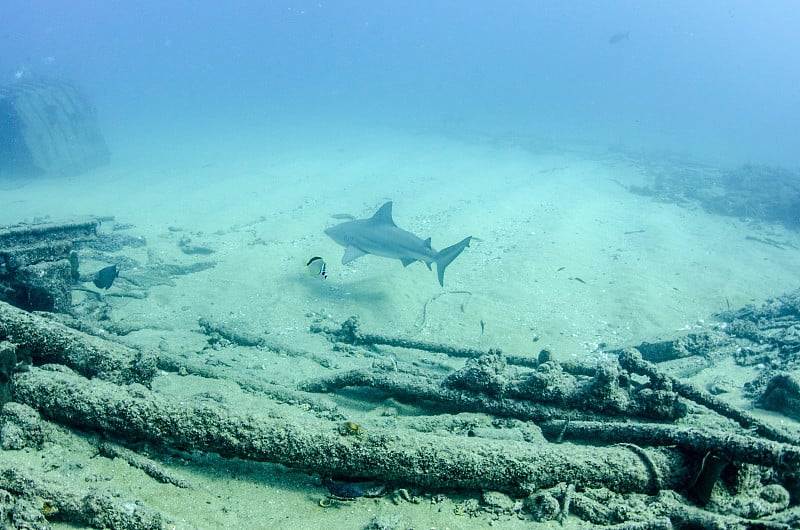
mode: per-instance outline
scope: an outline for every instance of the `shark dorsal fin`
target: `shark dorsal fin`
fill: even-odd
[[[431,237],[428,237],[425,241],[424,243],[426,248],[431,249],[432,249],[431,242]]]
[[[389,201],[379,208],[379,209],[370,219],[371,222],[378,224],[383,224],[392,226],[396,226],[393,220],[392,215],[392,201]]]

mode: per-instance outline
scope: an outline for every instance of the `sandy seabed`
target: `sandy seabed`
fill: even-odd
[[[0,183],[0,225],[46,218],[58,221],[86,215],[114,216],[117,223],[132,224],[126,233],[147,238],[147,247],[121,251],[141,261],[186,264],[201,259],[181,252],[180,240],[213,249],[214,268],[174,279],[173,285],[154,286],[145,299],[109,297],[113,319],[137,330],[122,338],[126,343],[230,366],[246,375],[293,387],[299,381],[336,370],[369,367],[376,359],[332,351],[325,339],[308,331],[312,320],[335,325],[356,314],[367,331],[533,356],[546,346],[558,360],[602,356],[604,350],[708,327],[716,311],[761,301],[799,287],[800,239],[797,233],[751,220],[723,217],[629,193],[624,186],[646,182],[645,157],[597,146],[547,144],[521,138],[447,137],[426,132],[379,130],[344,134],[320,130],[313,133],[254,134],[238,142],[181,142],[177,146],[128,144],[116,150],[111,164],[79,177]],[[393,504],[387,497],[318,506],[325,493],[317,478],[277,466],[208,457],[208,464],[179,469],[191,486],[188,491],[157,483],[121,462],[95,458],[91,469],[59,468],[65,476],[93,476],[167,514],[182,528],[362,528],[380,513],[398,512],[410,528],[475,528],[489,523],[454,514],[455,498],[432,504]],[[395,223],[442,248],[472,234],[473,244],[446,269],[444,289],[422,263],[403,268],[399,262],[371,256],[341,266],[342,249],[322,233],[338,213],[368,218],[384,201],[393,200]],[[212,350],[198,328],[199,317],[229,323],[251,333],[265,334],[328,359],[328,369],[312,359],[281,357],[269,351],[235,347]],[[154,381],[153,390],[184,400],[211,399],[241,411],[258,410],[258,399],[232,384],[164,373]],[[364,426],[378,420],[385,405],[338,397],[339,406]],[[68,446],[55,445],[29,458],[70,461],[70,455],[92,455],[92,445],[75,438]],[[311,256],[322,256],[328,263],[328,280],[307,276],[304,264]],[[494,523],[504,528],[531,528],[531,522],[507,518]],[[398,365],[419,360],[419,352],[394,352]],[[751,371],[726,374],[735,382],[746,381]],[[782,241],[781,249],[746,236]],[[75,304],[86,295],[76,290]]]

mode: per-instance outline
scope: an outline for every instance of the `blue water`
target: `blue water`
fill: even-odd
[[[800,242],[800,11],[798,1],[624,0],[611,1],[233,0],[0,0],[0,88],[44,77],[77,83],[91,101],[112,157],[108,164],[79,174],[5,178],[0,148],[0,225],[101,216],[111,251],[79,247],[80,279],[72,291],[74,313],[110,337],[125,333],[125,343],[215,372],[219,379],[160,372],[152,389],[165,399],[227,408],[237,414],[292,419],[313,430],[328,420],[313,408],[273,403],[272,395],[251,391],[252,381],[294,392],[302,381],[353,369],[430,375],[434,381],[463,366],[463,359],[399,348],[338,348],[310,326],[336,327],[355,314],[366,332],[536,358],[546,348],[556,360],[607,363],[615,349],[695,333],[723,333],[713,315],[797,289]],[[128,507],[137,498],[192,528],[287,528],[290,520],[332,530],[366,527],[384,504],[408,517],[403,527],[471,528],[490,525],[447,504],[368,501],[324,510],[322,478],[239,459],[166,462],[194,485],[184,492],[164,489],[101,458],[83,440],[68,447],[63,441],[45,445],[53,454],[0,451],[0,462],[27,460],[79,483],[113,482]],[[343,248],[324,231],[350,218],[365,219],[390,200],[396,225],[440,250],[472,236],[471,244],[449,265],[442,285],[422,263],[403,263],[387,251],[342,264]],[[323,396],[345,417],[373,433],[460,433],[462,420],[439,420],[421,405],[345,392]],[[692,379],[701,388],[731,388],[725,399],[737,407],[749,402],[740,389],[763,370],[723,359]],[[535,429],[481,415],[478,435],[502,443],[530,438]],[[265,337],[269,347],[238,347],[199,328],[200,318],[253,337]],[[108,291],[94,288],[95,272],[116,264],[121,274]],[[515,515],[502,521],[502,528],[533,528]],[[327,262],[325,278],[306,266],[315,257]],[[797,431],[795,421],[774,414],[769,421]],[[689,425],[717,425],[693,412]],[[379,242],[395,251],[401,246],[387,237]]]
[[[96,106],[112,151],[133,136],[147,135],[154,143],[215,134],[230,135],[289,126],[312,129],[323,126],[344,131],[375,126],[522,136],[557,141],[580,141],[654,151],[673,151],[732,166],[747,162],[796,166],[800,160],[800,13],[795,2],[704,1],[682,0],[668,2],[458,1],[412,2],[364,1],[118,1],[4,0],[0,20],[0,78],[2,84],[33,75],[61,76],[82,85]],[[612,45],[610,37],[629,31],[629,36]]]

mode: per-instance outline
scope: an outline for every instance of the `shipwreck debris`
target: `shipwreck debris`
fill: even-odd
[[[121,383],[138,383],[148,386],[156,372],[157,359],[153,354],[140,351],[99,337],[91,336],[68,327],[54,320],[18,309],[4,302],[0,302],[0,341],[5,340],[15,344],[18,358],[23,354],[35,364],[59,363],[69,367],[87,377],[97,377]]]
[[[568,453],[557,445],[492,440],[470,437],[456,438],[423,433],[398,433],[390,429],[372,429],[363,436],[340,436],[336,422],[321,420],[302,424],[284,419],[267,417],[242,417],[232,411],[206,404],[197,406],[180,405],[150,393],[132,390],[109,382],[87,380],[75,374],[33,368],[28,372],[17,375],[15,398],[37,409],[47,418],[81,429],[91,429],[130,440],[149,441],[179,449],[189,448],[258,461],[271,462],[316,473],[412,484],[434,489],[491,489],[517,495],[527,495],[540,488],[567,481],[582,487],[606,487],[619,492],[648,491],[653,478],[639,457],[622,447],[575,447]],[[649,459],[656,465],[664,488],[678,488],[690,478],[691,460],[679,452],[659,449],[648,450]]]
[[[108,163],[110,153],[97,125],[96,112],[83,91],[73,84],[57,79],[40,78],[20,81],[0,87],[0,178],[13,179],[27,179],[43,175],[55,177],[73,176]]]
[[[463,352],[445,345],[418,343],[426,349],[466,360],[448,360],[448,371],[376,363],[369,368],[336,372],[300,383],[298,390],[238,375],[235,370],[205,365],[194,357],[146,354],[76,331],[50,319],[0,304],[0,338],[11,342],[16,356],[29,356],[34,364],[25,371],[12,370],[11,401],[0,416],[9,448],[37,447],[45,437],[27,439],[18,432],[39,417],[137,447],[137,441],[157,451],[190,450],[282,465],[318,475],[333,496],[356,501],[370,495],[369,483],[396,487],[395,499],[411,498],[406,487],[415,491],[482,490],[484,500],[458,504],[463,514],[488,513],[561,521],[572,515],[596,525],[616,525],[620,528],[734,527],[752,523],[765,528],[789,528],[800,520],[790,504],[800,495],[800,446],[794,436],[677,378],[646,358],[668,362],[700,356],[711,364],[742,342],[771,332],[777,322],[793,327],[794,313],[785,307],[774,307],[776,321],[737,325],[657,344],[643,355],[633,347],[583,363],[558,363],[546,349],[523,360],[496,350]],[[219,403],[174,401],[144,387],[155,375],[155,362],[160,369],[210,378],[223,378],[270,397],[264,409],[249,415]],[[394,416],[387,422],[348,419],[326,398],[316,400],[308,393],[338,393],[346,387],[369,387],[430,414],[397,429],[404,419]],[[247,326],[201,318],[199,327],[212,339],[245,348],[273,349],[269,334],[251,335]],[[165,467],[128,449],[105,442],[97,446],[102,454],[122,458],[157,478],[179,487],[187,484]],[[379,345],[414,347],[414,341],[362,333],[356,319],[349,319],[340,330],[322,330],[334,340],[350,340],[379,352]],[[775,401],[793,399],[796,381],[772,373]],[[19,496],[15,483],[0,471],[0,488]],[[721,429],[697,428],[698,423],[713,417]],[[454,413],[452,427],[442,428],[441,412]],[[307,355],[288,346],[274,351],[285,356]],[[769,347],[787,344],[794,336],[787,327],[782,339]],[[286,404],[303,410],[299,415],[285,416]],[[165,520],[156,512],[150,512],[153,525]],[[116,505],[107,503],[102,509],[115,514]],[[479,424],[469,412],[482,412]],[[791,353],[780,353],[791,367]],[[67,514],[62,503],[52,505]]]
[[[90,220],[15,226],[0,229],[0,300],[29,311],[42,311],[68,313],[72,304],[71,284],[78,278],[78,261],[73,246],[76,242],[96,238],[98,222],[95,218]]]

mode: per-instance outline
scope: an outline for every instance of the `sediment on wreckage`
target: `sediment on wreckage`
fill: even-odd
[[[0,339],[16,344],[16,354],[19,361],[27,361],[35,365],[50,363],[64,364],[87,377],[96,377],[120,383],[137,383],[149,385],[156,372],[157,359],[154,354],[131,348],[109,340],[86,334],[66,326],[57,321],[16,308],[4,302],[0,302]]]
[[[520,495],[564,481],[584,487],[606,487],[621,492],[650,491],[654,473],[637,455],[624,447],[587,447],[566,453],[556,445],[453,437],[411,432],[399,433],[391,429],[372,429],[361,436],[343,436],[336,421],[318,421],[304,423],[268,417],[243,417],[230,410],[207,405],[195,407],[182,406],[139,388],[129,389],[109,382],[89,381],[76,374],[34,368],[16,376],[15,399],[39,410],[44,417],[76,428],[91,429],[129,440],[144,440],[171,447],[215,452],[223,456],[277,463],[311,472],[379,479],[437,489],[492,489]],[[679,453],[654,449],[648,455],[665,487],[678,486],[691,472],[684,457]]]

